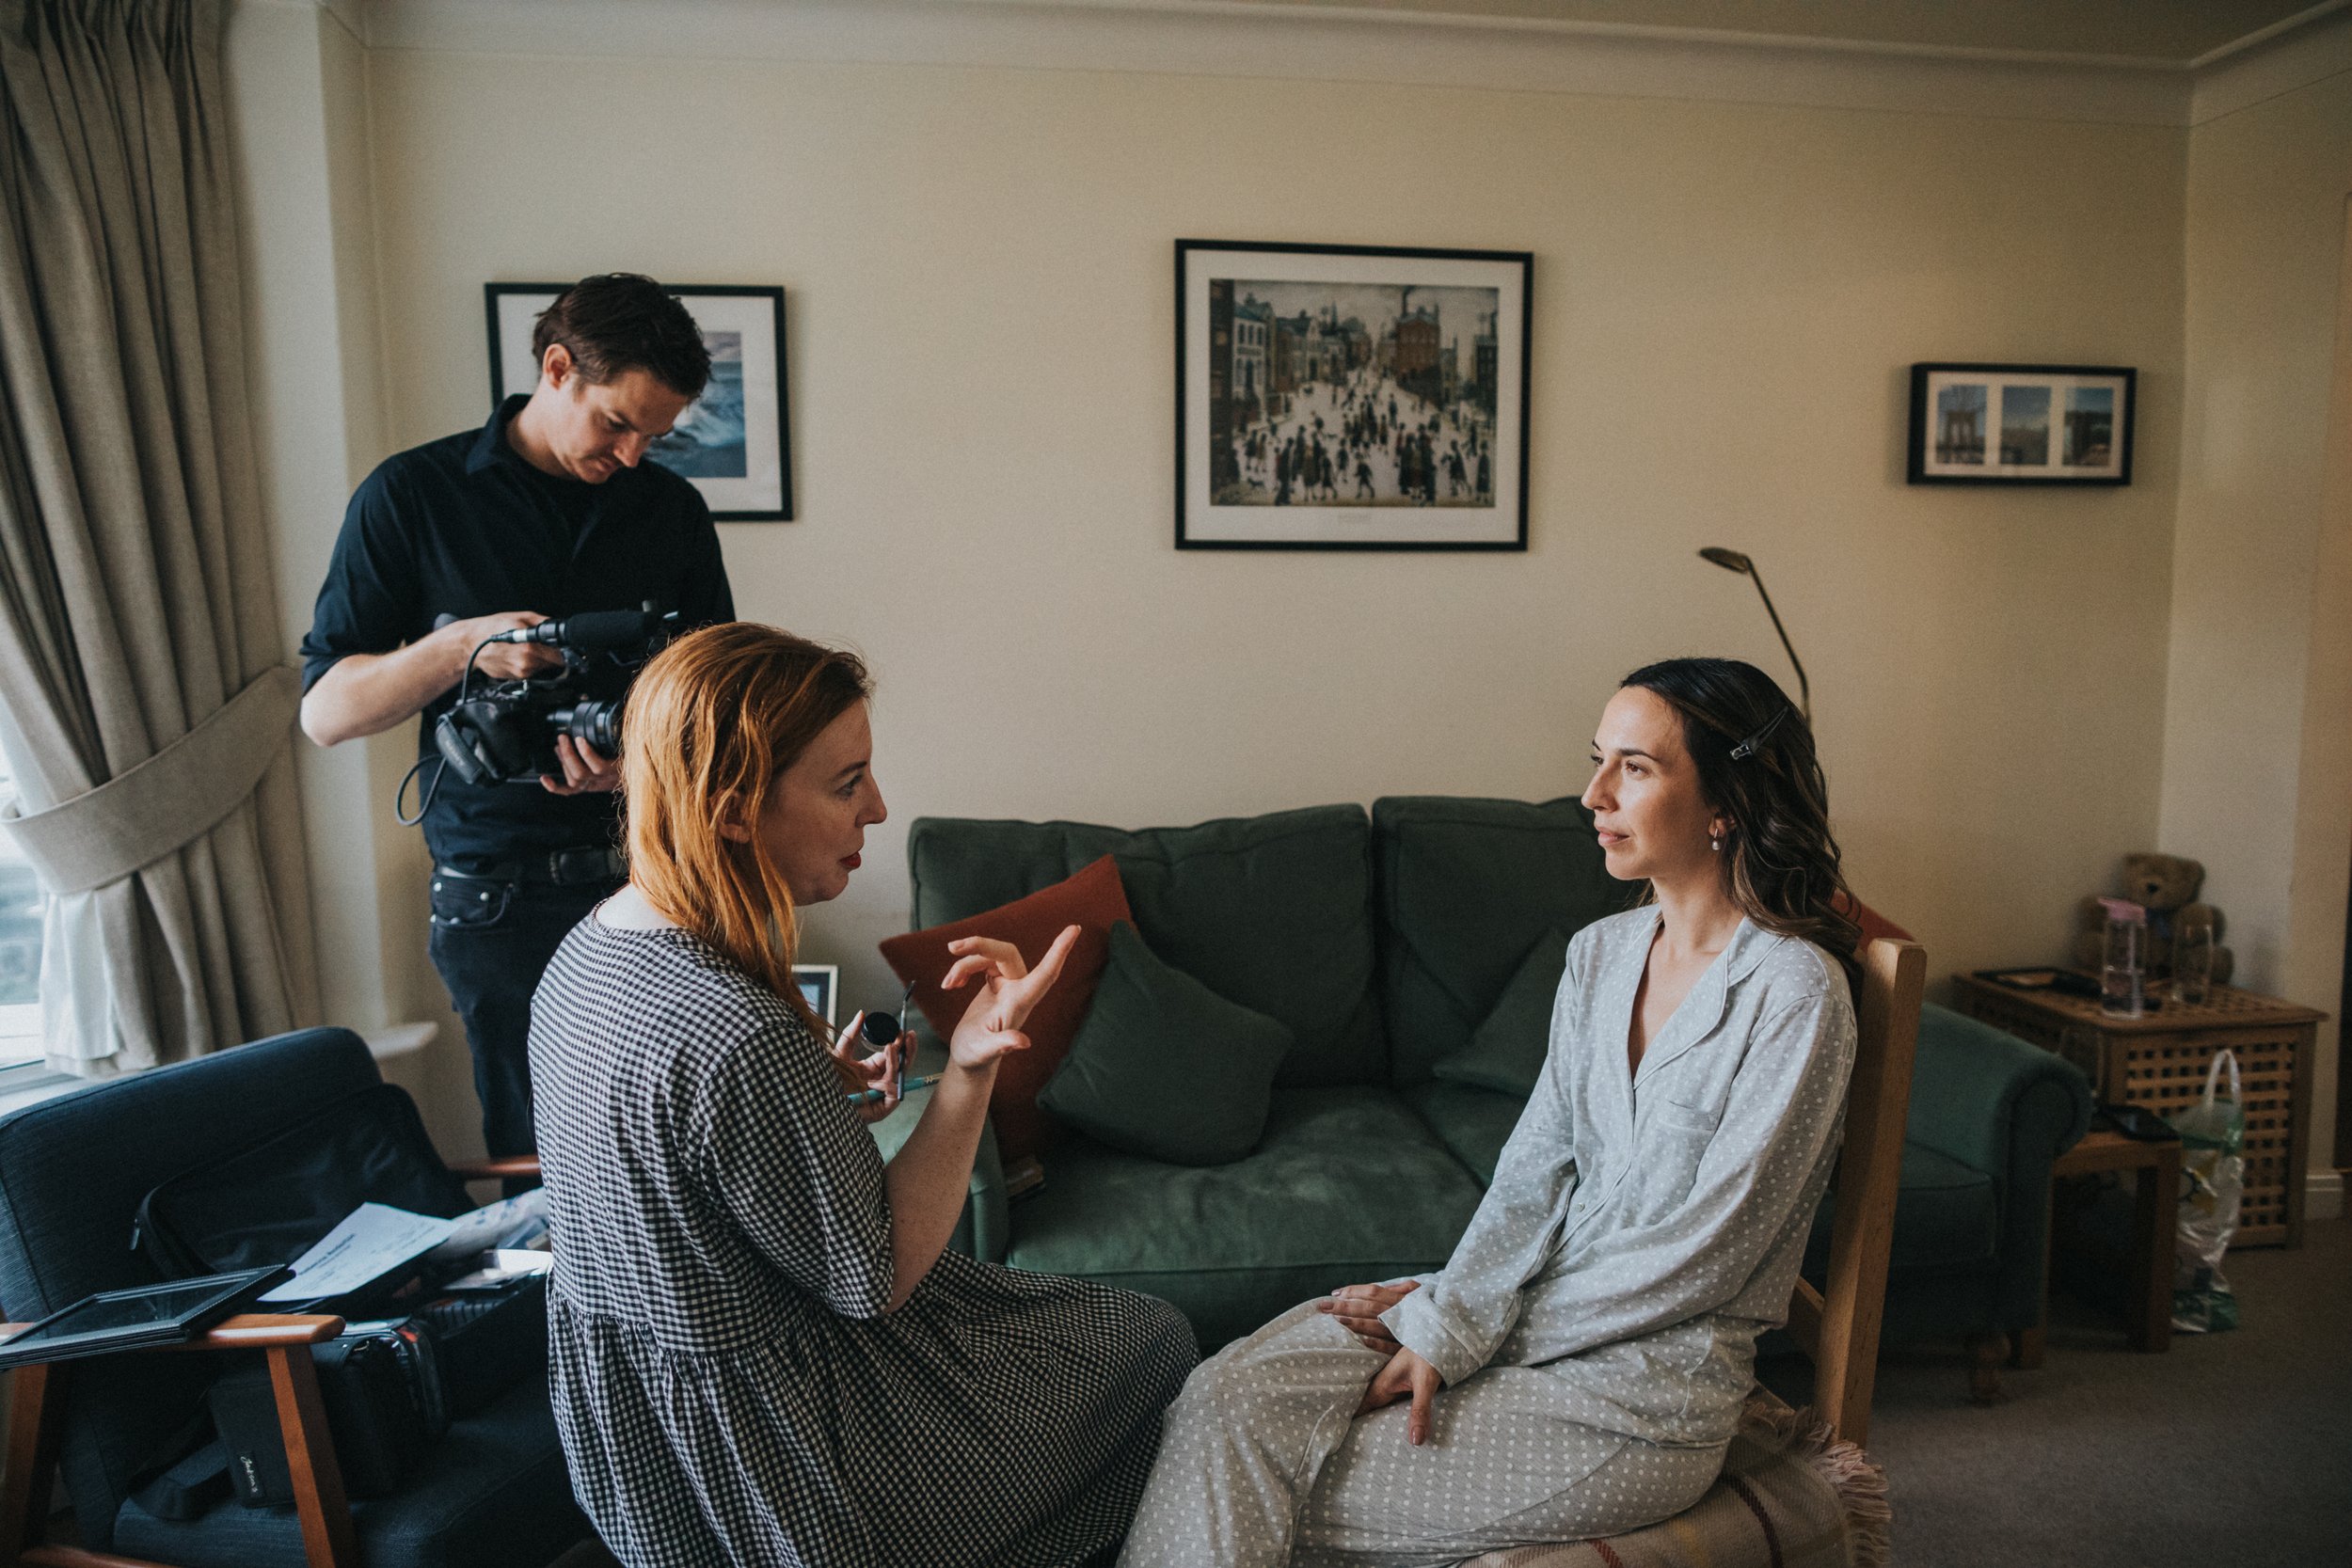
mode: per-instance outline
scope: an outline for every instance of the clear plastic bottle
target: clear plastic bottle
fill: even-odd
[[[2101,1004],[2102,1011],[2112,1016],[2137,1018],[2144,1011],[2144,958],[2147,928],[2144,908],[2122,899],[2105,899],[2108,918],[2105,929]]]

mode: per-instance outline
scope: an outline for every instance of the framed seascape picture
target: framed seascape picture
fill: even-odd
[[[693,483],[719,521],[790,520],[792,499],[786,379],[784,290],[771,286],[673,287],[700,327],[712,360],[711,381],[668,434],[653,444],[649,455]],[[568,284],[492,283],[485,285],[493,402],[535,387],[540,370],[530,346],[536,317]]]
[[[811,1009],[830,1026],[834,1026],[838,980],[838,965],[797,964],[793,966],[794,980]]]
[[[1177,245],[1177,548],[1262,549],[1524,550],[1527,546],[1528,401],[1531,253],[1178,240]]]
[[[1911,483],[1941,483],[2126,485],[2131,480],[2137,374],[2133,368],[1917,362],[1912,367],[1907,477]]]

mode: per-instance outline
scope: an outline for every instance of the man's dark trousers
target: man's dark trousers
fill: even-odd
[[[535,1152],[527,1045],[531,997],[538,978],[571,928],[621,885],[616,879],[569,885],[460,874],[437,866],[433,879],[430,953],[468,1033],[487,1151],[493,1158]]]

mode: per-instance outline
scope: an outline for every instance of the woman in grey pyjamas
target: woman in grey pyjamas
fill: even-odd
[[[1603,716],[1586,796],[1612,875],[1648,881],[1656,903],[1586,927],[1570,945],[1540,1081],[1502,1154],[1490,1187],[1444,1270],[1410,1282],[1354,1288],[1290,1311],[1200,1367],[1168,1414],[1161,1452],[1120,1560],[1123,1568],[1446,1564],[1493,1549],[1622,1533],[1682,1512],[1713,1484],[1751,1385],[1756,1337],[1784,1320],[1813,1214],[1831,1178],[1855,1041],[1850,969],[1859,933],[1829,902],[1841,886],[1820,772],[1804,722],[1762,673],[1729,660],[1677,660],[1631,674]]]

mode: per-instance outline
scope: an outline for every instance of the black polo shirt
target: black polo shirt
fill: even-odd
[[[397,454],[381,463],[353,495],[303,646],[305,691],[346,654],[384,654],[423,638],[443,614],[460,619],[525,610],[558,618],[583,611],[631,609],[649,599],[679,613],[686,627],[734,618],[731,594],[708,507],[691,483],[650,459],[596,484],[540,472],[506,442],[506,425],[528,399],[507,398],[480,431],[457,434]],[[439,778],[422,827],[436,861],[474,869],[542,851],[615,842],[617,795],[551,795],[535,780],[468,786],[452,769]],[[453,687],[424,708],[418,736],[424,784],[441,770],[433,738],[434,723],[456,697]],[[596,696],[616,696],[628,682],[625,671],[598,673]]]

